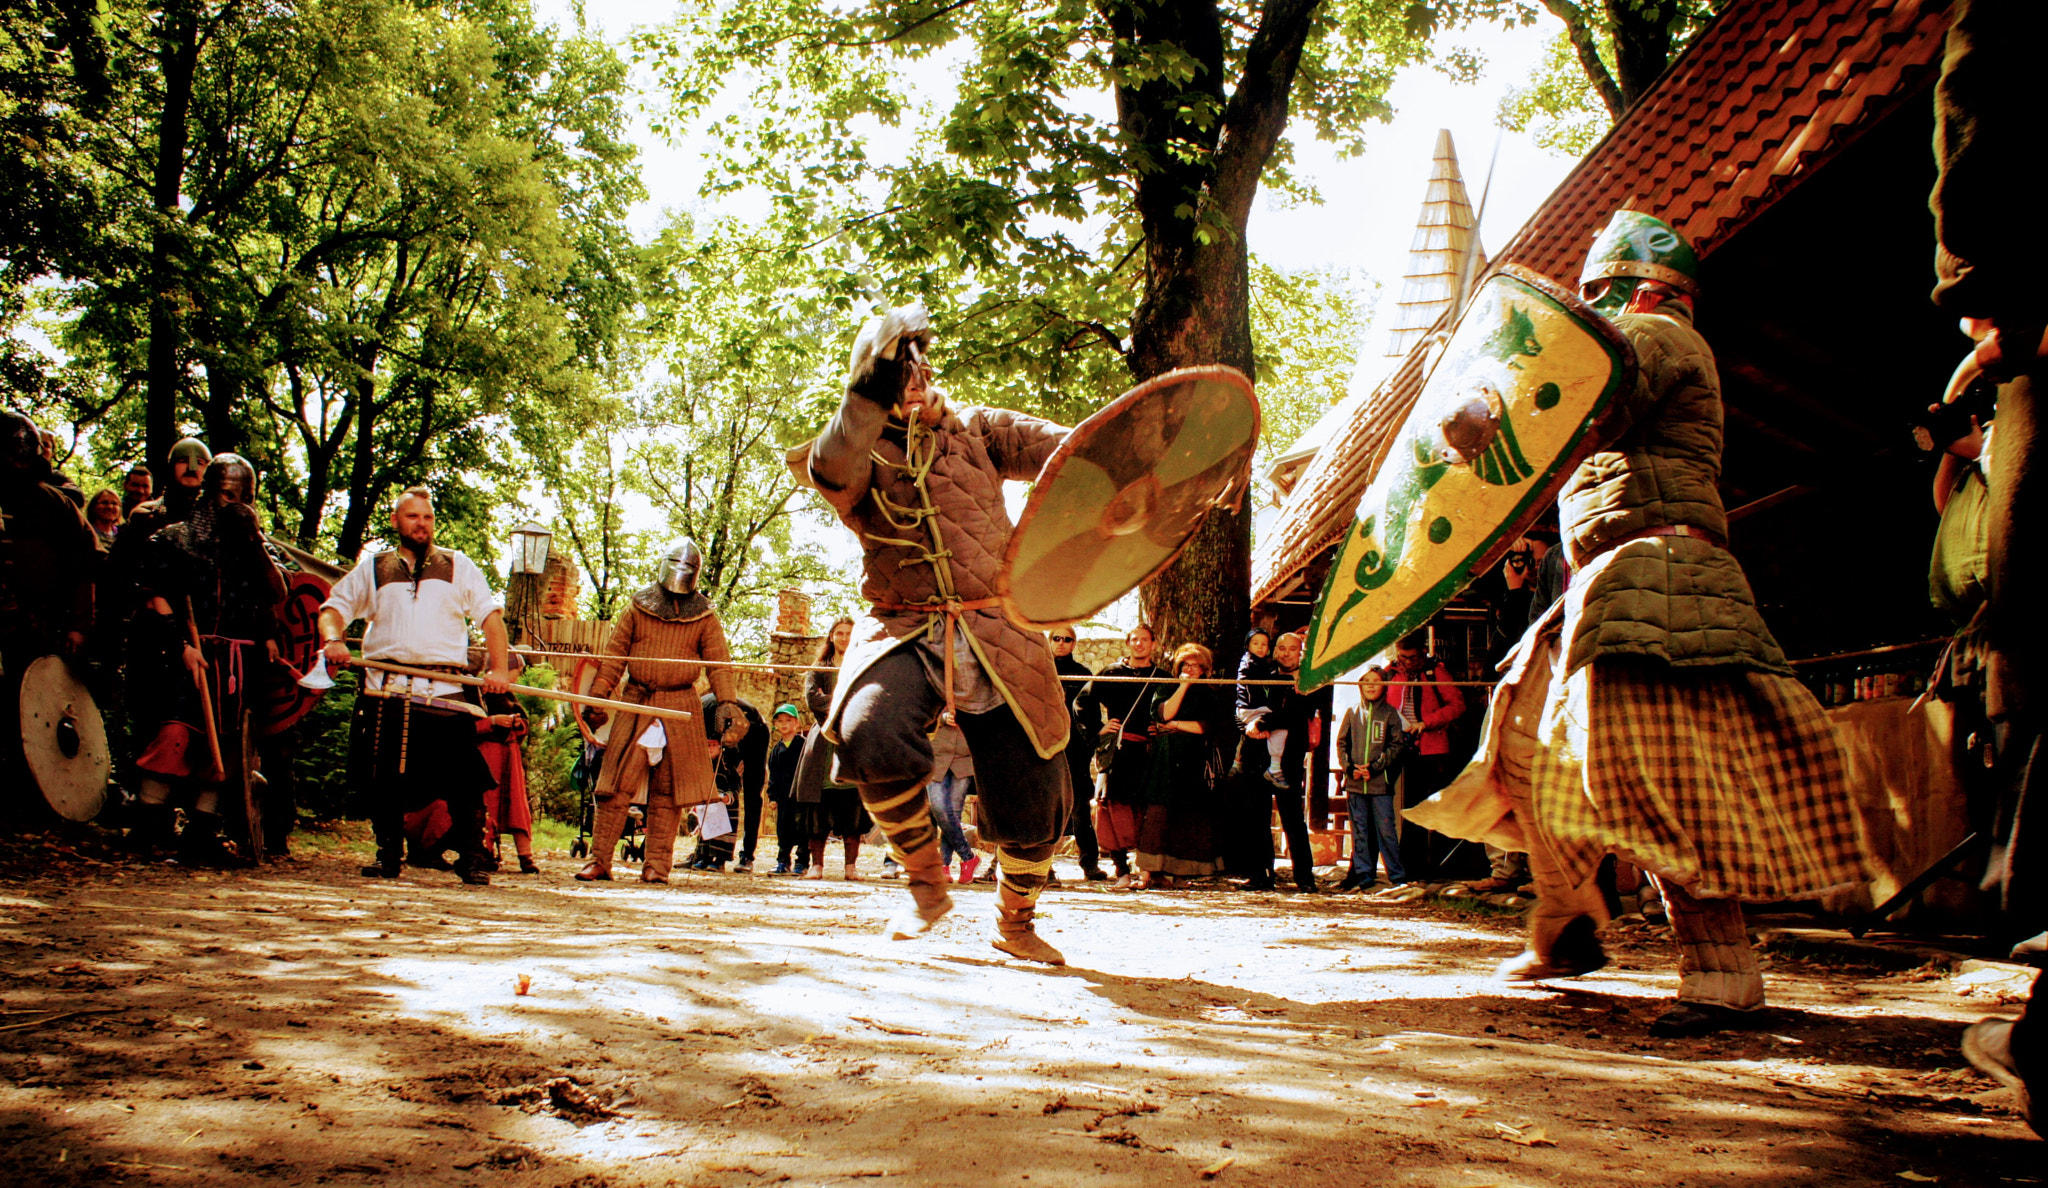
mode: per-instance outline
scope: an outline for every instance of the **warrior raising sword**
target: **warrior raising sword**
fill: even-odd
[[[837,778],[853,782],[905,870],[914,907],[891,928],[899,940],[925,931],[953,906],[924,785],[935,763],[929,734],[944,719],[958,724],[979,771],[994,773],[981,803],[980,834],[998,847],[998,950],[1057,966],[1065,958],[1034,932],[1034,911],[1072,804],[1065,748],[1070,725],[1065,698],[1043,636],[1014,625],[1000,610],[994,579],[1013,527],[1003,504],[1001,481],[1034,479],[1068,433],[1060,426],[1012,411],[953,407],[931,383],[929,318],[916,304],[874,318],[861,330],[852,351],[846,396],[824,432],[788,459],[800,480],[817,489],[862,542],[868,615],[856,626],[822,730],[838,741]]]

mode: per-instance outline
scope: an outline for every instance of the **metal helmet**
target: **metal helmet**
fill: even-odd
[[[196,438],[187,437],[174,444],[167,455],[167,466],[174,475],[177,462],[186,462],[188,473],[203,474],[213,457],[207,446]]]
[[[702,556],[696,545],[688,538],[682,538],[671,546],[657,566],[656,583],[669,593],[680,596],[696,593],[699,573],[702,567]]]
[[[0,466],[26,470],[34,467],[41,459],[41,440],[36,426],[27,415],[11,409],[0,409]]]
[[[1690,242],[1671,225],[1650,215],[1630,210],[1616,211],[1592,243],[1579,277],[1582,296],[1597,281],[1613,278],[1622,283],[1609,284],[1594,302],[1595,308],[1611,316],[1622,311],[1642,281],[1655,281],[1691,297],[1698,296],[1698,259]]]
[[[225,452],[212,458],[205,468],[201,488],[201,496],[217,496],[231,491],[239,504],[253,504],[256,494],[257,474],[252,464],[240,455],[230,452]]]

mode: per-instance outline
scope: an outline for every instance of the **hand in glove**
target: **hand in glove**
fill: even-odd
[[[869,321],[858,336],[850,358],[847,385],[849,391],[886,409],[896,405],[902,390],[907,368],[913,363],[905,343],[916,342],[921,352],[930,342],[930,320],[922,304],[912,304],[892,310]]]

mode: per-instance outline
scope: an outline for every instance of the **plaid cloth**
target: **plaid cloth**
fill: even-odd
[[[1760,902],[1808,898],[1861,880],[1860,844],[1842,747],[1817,700],[1795,678],[1732,667],[1678,668],[1636,659],[1599,659],[1567,674],[1554,640],[1542,640],[1523,679],[1548,681],[1528,775],[1534,821],[1575,883],[1591,877],[1607,852],[1684,885],[1694,897]]]

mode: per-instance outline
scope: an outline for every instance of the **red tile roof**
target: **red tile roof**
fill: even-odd
[[[1594,233],[1614,210],[1626,206],[1656,214],[1687,234],[1703,259],[1920,89],[1938,68],[1949,14],[1947,0],[1737,0],[1714,21],[1565,180],[1491,262],[1494,268],[1513,262],[1569,284]],[[1256,556],[1252,592],[1254,605],[1287,593],[1304,567],[1342,536],[1380,458],[1423,387],[1426,344],[1354,407],[1354,414],[1317,453]]]

